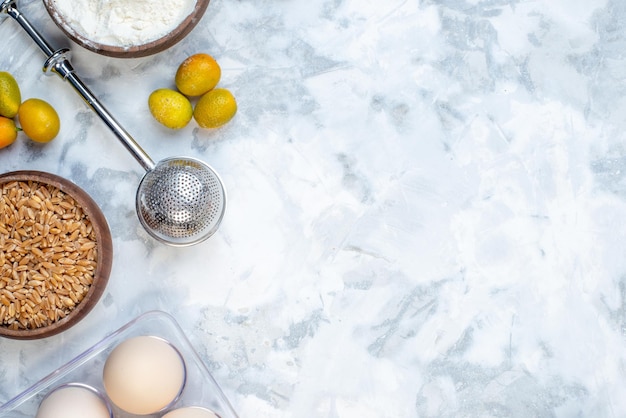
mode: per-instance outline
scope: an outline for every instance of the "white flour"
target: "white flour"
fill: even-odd
[[[59,16],[67,23],[68,29],[81,36],[97,43],[122,47],[145,44],[160,38],[178,26],[194,9],[197,0],[53,0]]]

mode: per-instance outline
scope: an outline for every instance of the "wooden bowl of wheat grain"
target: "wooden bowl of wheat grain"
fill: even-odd
[[[98,205],[85,191],[70,181],[54,174],[37,171],[16,171],[0,175],[0,336],[16,339],[34,339],[48,337],[66,330],[84,318],[98,302],[104,291],[108,281],[112,263],[112,241],[108,224]]]

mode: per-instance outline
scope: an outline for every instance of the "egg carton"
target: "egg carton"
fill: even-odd
[[[185,362],[186,370],[186,382],[182,393],[175,403],[159,413],[150,415],[142,415],[143,418],[157,418],[174,409],[187,406],[199,406],[212,410],[221,418],[238,418],[237,414],[219,386],[195,350],[174,318],[163,311],[151,311],[143,314],[107,336],[99,342],[79,355],[0,407],[0,418],[34,417],[41,401],[49,392],[66,383],[80,383],[91,387],[105,395],[102,379],[102,371],[109,354],[118,344],[132,337],[144,335],[159,337],[168,341],[179,351]],[[114,418],[135,418],[136,416],[113,407]]]

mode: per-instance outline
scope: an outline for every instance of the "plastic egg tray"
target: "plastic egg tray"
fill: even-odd
[[[72,382],[85,384],[105,393],[102,381],[102,370],[109,353],[121,342],[134,336],[147,335],[160,337],[168,341],[178,349],[185,361],[187,378],[183,392],[177,402],[165,411],[151,415],[143,415],[144,418],[159,418],[170,410],[186,406],[200,406],[213,410],[220,418],[239,418],[221,389],[195,350],[174,318],[165,312],[150,310],[107,336],[99,342],[76,357],[0,407],[0,418],[34,417],[41,401],[46,394],[61,385]],[[129,418],[137,416],[115,409],[114,418]]]

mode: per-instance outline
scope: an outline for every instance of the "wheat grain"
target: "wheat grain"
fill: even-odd
[[[92,284],[97,263],[98,251],[95,232],[87,215],[74,198],[54,186],[34,181],[13,181],[0,185],[0,326],[15,330],[20,329],[32,329],[46,326],[67,316],[86,296]]]

